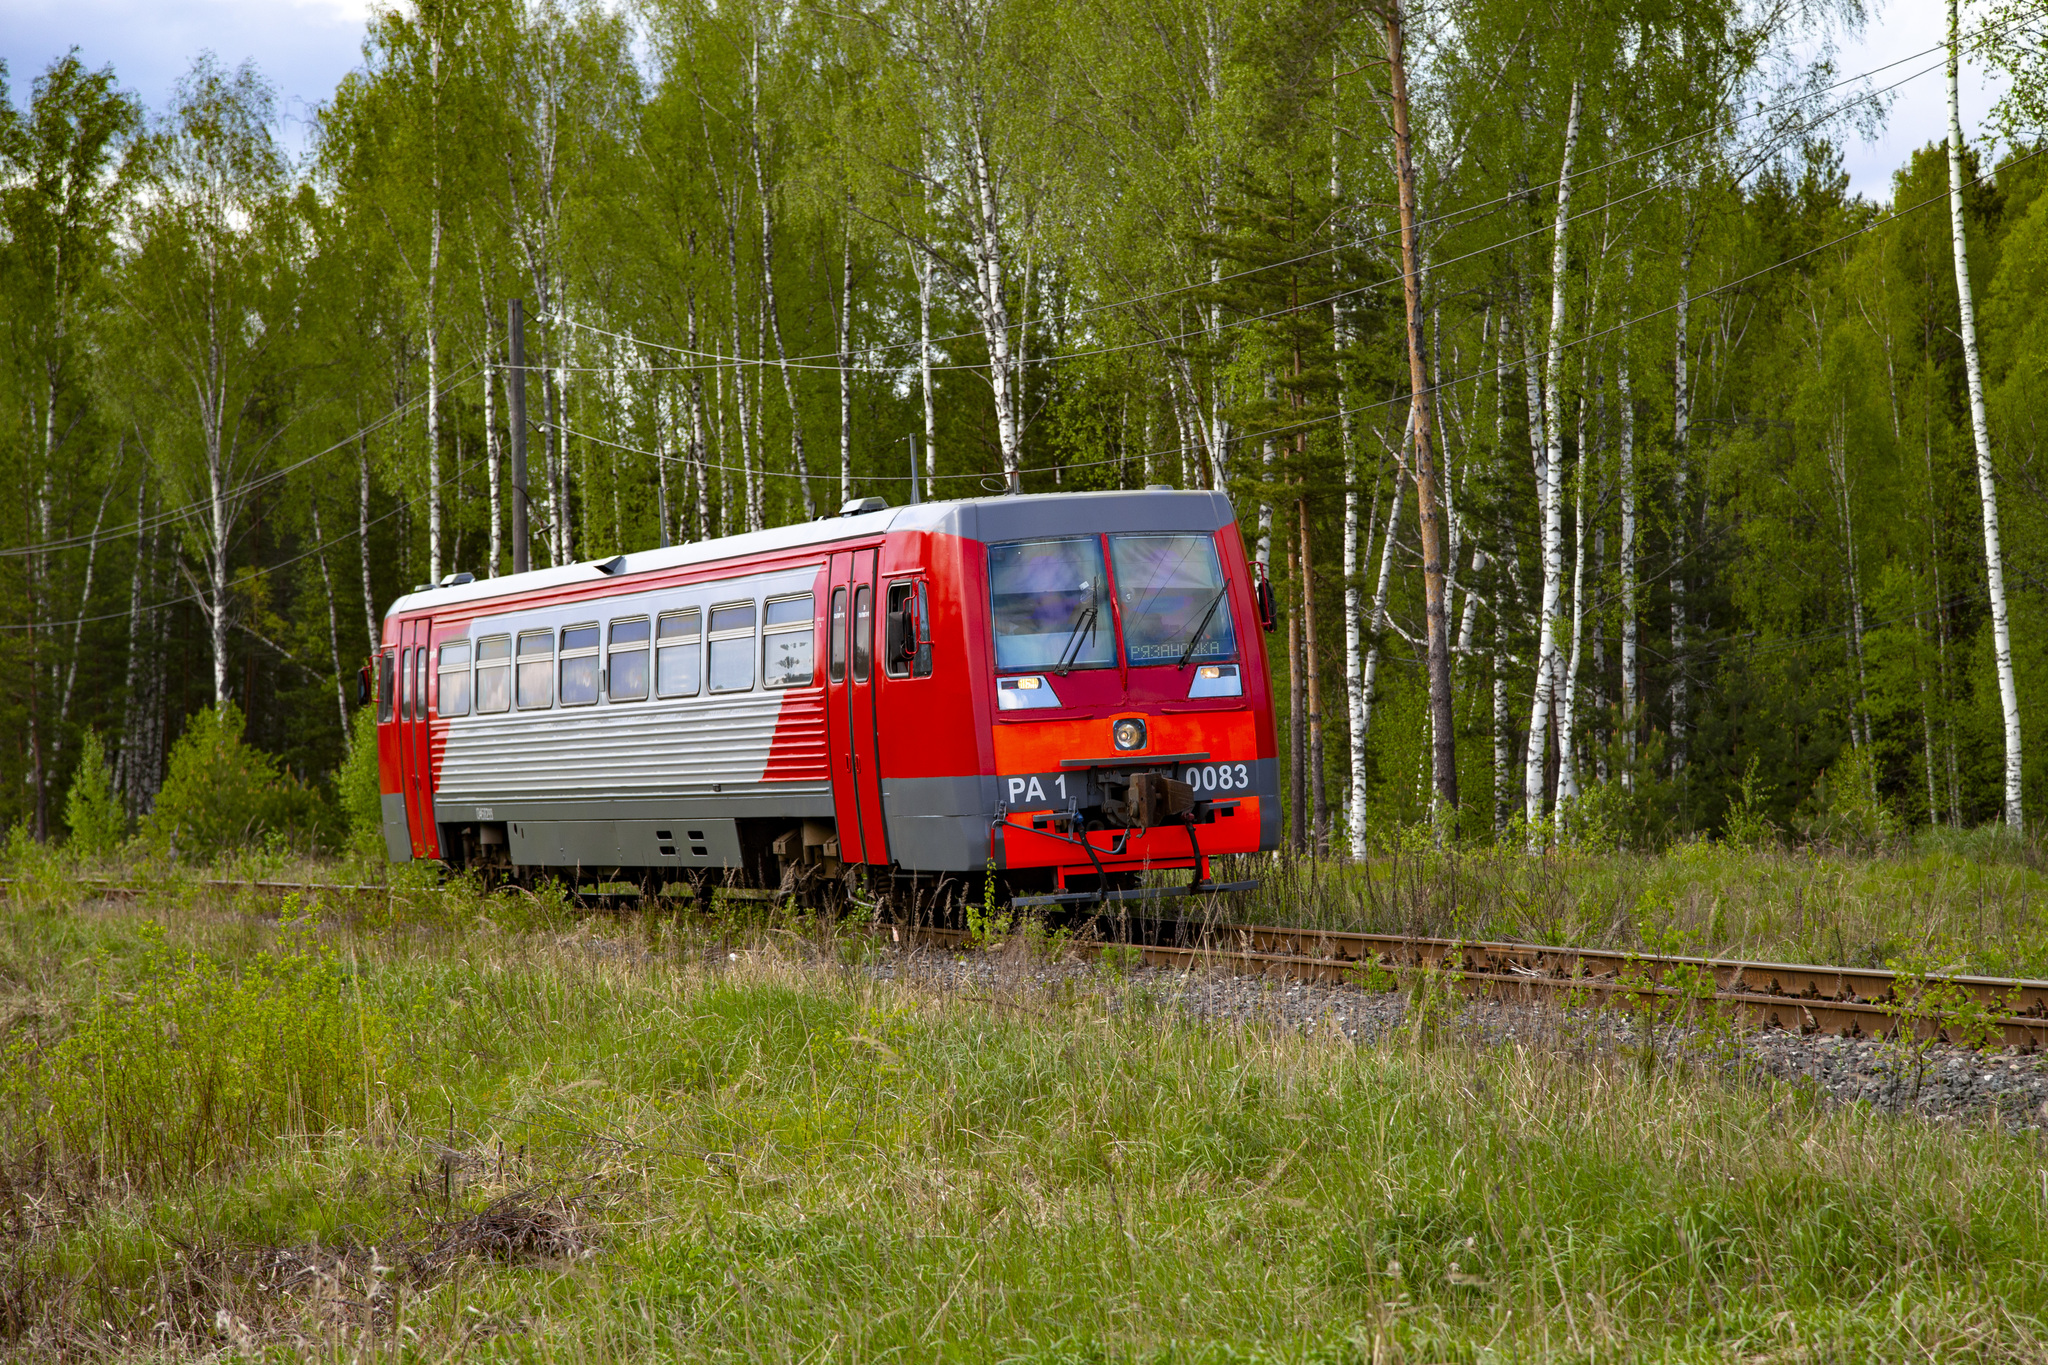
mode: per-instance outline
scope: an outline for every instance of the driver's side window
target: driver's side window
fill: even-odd
[[[885,670],[889,677],[930,677],[932,670],[932,655],[929,604],[926,587],[922,580],[891,583],[886,601]]]

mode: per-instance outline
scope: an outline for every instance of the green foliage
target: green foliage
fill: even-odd
[[[1765,806],[1769,796],[1769,787],[1760,783],[1758,772],[1759,757],[1752,754],[1736,795],[1730,799],[1723,835],[1730,845],[1740,848],[1761,848],[1776,842],[1779,831],[1766,812]]]
[[[1904,828],[1878,786],[1878,773],[1872,756],[1862,748],[1845,749],[1833,766],[1823,772],[1817,780],[1801,822],[1802,832],[1810,839],[1854,852],[1869,852],[1895,842]]]
[[[387,853],[383,831],[377,744],[377,729],[374,706],[359,707],[353,715],[349,748],[334,780],[336,802],[346,822],[346,849],[353,858],[368,862],[381,862]]]
[[[328,828],[327,813],[317,794],[290,774],[281,772],[275,760],[245,741],[243,713],[230,702],[193,715],[171,751],[167,776],[152,812],[142,821],[141,837],[153,853],[191,862],[206,862],[226,852],[261,842],[264,837],[277,832],[303,845],[320,843]]]
[[[39,1134],[64,1154],[89,1160],[103,1173],[145,1185],[167,1182],[240,1161],[277,1138],[310,1138],[367,1121],[373,1086],[388,1063],[389,1025],[375,1012],[362,1007],[358,989],[294,898],[286,904],[277,943],[234,961],[173,947],[156,924],[141,927],[141,954],[131,974],[117,974],[112,963],[102,962],[96,988],[70,1032],[50,1044],[20,1036],[8,1049],[5,1086],[9,1100],[31,1113]]]
[[[989,947],[1008,937],[1015,923],[1015,915],[1006,905],[998,906],[998,878],[992,858],[987,865],[982,881],[982,895],[979,902],[969,901],[965,907],[970,946]]]
[[[102,858],[114,852],[126,837],[126,817],[114,792],[103,745],[95,729],[88,728],[82,740],[78,764],[66,801],[65,821],[69,830],[71,846],[76,853],[89,858]]]

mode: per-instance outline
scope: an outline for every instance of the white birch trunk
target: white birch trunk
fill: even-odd
[[[147,458],[138,482],[134,523],[137,529],[136,547],[127,623],[121,742],[116,754],[114,786],[124,799],[124,809],[132,816],[137,813],[136,791],[140,750],[140,722],[144,707],[138,694],[140,681],[142,609],[145,573],[154,539],[141,531],[145,521],[148,480]]]
[[[913,253],[918,287],[920,338],[919,363],[924,426],[925,497],[936,498],[936,413],[932,382],[931,355],[931,284],[932,262],[919,251]]]
[[[1579,457],[1575,473],[1575,533],[1569,656],[1564,670],[1557,739],[1559,760],[1558,802],[1560,809],[1579,795],[1575,757],[1577,686],[1581,668],[1585,612],[1584,578],[1586,538],[1586,449],[1583,417],[1585,404],[1579,400]]]
[[[988,143],[981,112],[978,107],[970,127],[970,153],[968,167],[975,196],[975,211],[972,217],[976,271],[972,295],[989,353],[989,370],[996,414],[998,439],[1004,474],[1012,492],[1021,491],[1020,435],[1013,383],[1013,361],[1008,308],[1005,293],[1005,254],[999,197],[988,152]]]
[[[502,459],[503,449],[495,429],[495,387],[501,371],[494,361],[494,331],[488,320],[499,316],[489,293],[483,265],[483,252],[472,222],[470,230],[478,277],[478,300],[486,323],[481,348],[482,418],[485,447],[489,523],[487,579],[499,575],[504,538]]]
[[[428,514],[428,582],[438,584],[443,576],[441,476],[440,448],[437,286],[443,234],[441,214],[437,201],[431,213],[426,312],[426,399]],[[438,202],[438,171],[435,178],[435,194]]]
[[[1638,738],[1638,677],[1637,486],[1635,466],[1635,415],[1630,365],[1629,318],[1634,272],[1632,251],[1624,258],[1625,284],[1620,303],[1617,391],[1620,423],[1618,461],[1620,515],[1621,713],[1628,766],[1623,775],[1623,788],[1633,790]]]
[[[752,120],[749,139],[761,218],[761,254],[763,274],[763,310],[775,345],[778,367],[790,415],[792,453],[797,472],[804,518],[807,522],[817,517],[810,481],[800,408],[795,392],[776,304],[773,251],[772,202],[766,180],[760,141],[759,41],[757,32],[750,67],[750,93]]]
[[[1544,816],[1544,774],[1549,713],[1555,700],[1560,664],[1557,653],[1562,571],[1562,515],[1560,489],[1562,457],[1562,380],[1568,226],[1572,185],[1571,170],[1579,129],[1582,86],[1575,80],[1569,106],[1553,232],[1550,315],[1544,377],[1543,439],[1535,473],[1540,517],[1542,579],[1538,653],[1524,786],[1525,813],[1532,845],[1540,841],[1539,828]]]
[[[1686,767],[1688,690],[1686,669],[1687,629],[1685,562],[1687,553],[1689,402],[1689,279],[1693,256],[1691,229],[1681,252],[1675,325],[1673,451],[1673,497],[1669,591],[1671,598],[1671,675],[1667,692],[1670,704],[1671,770],[1675,776]]]
[[[361,437],[357,441],[358,457],[357,542],[367,649],[373,657],[379,649],[380,636],[373,589],[370,538],[371,473],[367,437]],[[361,414],[358,408],[359,428]]]
[[[840,387],[840,475],[842,504],[853,499],[852,424],[852,375],[851,332],[853,265],[849,224],[842,236],[842,277],[838,326],[838,351]]]
[[[2011,645],[1995,473],[1990,444],[1967,253],[1962,188],[1962,135],[1959,94],[1959,24],[1957,0],[1949,0],[1949,49],[1947,71],[1949,200],[1955,272],[1958,290],[1960,333],[1963,346],[1983,522],[1988,590],[1992,617],[1994,654],[1999,683],[2005,745],[2004,818],[2009,828],[2023,829],[2020,713]]]
[[[352,738],[339,646],[338,612],[333,583],[325,553],[326,547],[320,516],[320,501],[316,491],[310,499],[311,525],[315,543],[315,555],[322,580],[327,619],[331,661],[340,729],[345,748],[351,746]]]

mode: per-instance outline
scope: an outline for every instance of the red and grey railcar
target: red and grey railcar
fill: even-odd
[[[389,856],[529,874],[774,886],[856,870],[893,878],[1000,871],[1009,888],[1055,902],[1130,891],[1145,871],[1183,869],[1208,886],[1210,858],[1278,847],[1277,754],[1261,626],[1271,627],[1271,596],[1249,562],[1228,500],[1218,493],[1154,491],[993,497],[888,508],[871,499],[816,522],[481,581],[461,576],[401,598],[388,612],[376,665],[383,820]]]

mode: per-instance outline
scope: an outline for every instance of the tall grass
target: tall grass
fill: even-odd
[[[1278,858],[1245,859],[1229,873],[1259,879],[1261,886],[1220,909],[1240,921],[1375,932],[1540,942],[1768,960],[1876,966],[1913,954],[1960,969],[1996,975],[2048,976],[2048,859],[2037,844],[1992,834],[1939,831],[1872,857],[1825,850],[1747,849],[1705,842],[1681,845],[1661,854],[1571,849],[1532,854],[1498,845],[1442,852],[1419,840],[1401,842],[1364,862]]]
[[[0,1334],[17,1357],[280,1351],[345,1357],[760,1360],[1365,1360],[1665,1358],[2038,1358],[2048,1350],[2048,1197],[2037,1136],[1832,1107],[1794,1089],[1603,1048],[1540,1016],[1506,1045],[1460,1034],[1358,1047],[1333,1029],[1211,1025],[1184,1017],[1171,982],[1145,974],[1085,973],[1042,987],[1021,971],[949,991],[880,982],[813,922],[718,932],[663,917],[514,932],[465,901],[438,913],[287,924],[202,904],[149,929],[147,907],[95,906],[0,921],[10,1031],[84,1079],[91,1059],[133,1055],[130,1090],[165,1102],[187,1020],[246,1006],[250,1090],[302,1100],[220,1128],[210,1159],[143,1162],[151,1183],[35,1184],[22,1120],[33,1097],[15,1093],[0,1242]],[[545,1202],[577,1235],[504,1239],[502,1251],[455,1258],[453,1229]],[[385,1039],[354,1054],[264,1062],[261,1038],[336,1037],[367,1020]],[[321,1099],[292,1077],[353,1066]],[[125,1091],[80,1083],[79,1116]],[[375,1114],[341,1093],[368,1079]],[[140,1103],[103,1122],[141,1129]],[[81,1150],[115,1151],[80,1127]]]
[[[316,926],[290,903],[277,942],[232,960],[172,946],[156,923],[139,925],[140,954],[128,971],[103,958],[68,1030],[54,1037],[37,1030],[18,1030],[6,1043],[1,1088],[25,1126],[60,1159],[81,1163],[93,1174],[143,1185],[164,1185],[225,1167],[268,1141],[363,1126],[372,1106],[373,1087],[388,1064],[388,1025],[376,1011],[364,1009],[332,946],[319,941]]]

